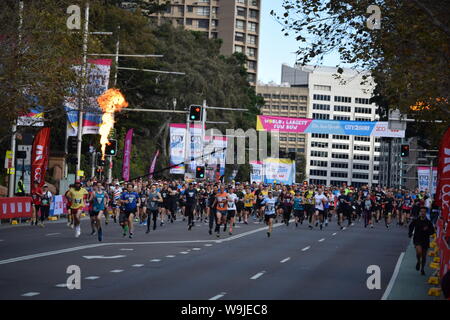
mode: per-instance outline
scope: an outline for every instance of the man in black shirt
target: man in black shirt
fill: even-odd
[[[342,224],[343,220],[343,216],[344,217],[348,218],[348,224],[350,227],[351,221],[351,204],[350,199],[348,195],[345,195],[345,191],[344,188],[341,188],[340,194],[338,198],[338,207],[337,211],[338,215],[338,227],[339,225],[342,230],[343,228]]]
[[[190,183],[189,186],[188,190],[186,190],[184,196],[185,196],[186,206],[185,213],[186,211],[186,216],[188,216],[188,230],[191,230],[192,226],[194,226],[194,209],[196,208],[197,202],[197,191],[194,187],[192,183]]]
[[[416,255],[417,259],[416,270],[419,270],[421,265],[421,274],[425,275],[424,269],[426,262],[427,251],[429,247],[429,237],[435,233],[435,230],[433,225],[426,217],[427,208],[423,207],[420,209],[419,218],[412,220],[409,226],[409,237],[411,238],[414,232],[413,242],[415,246],[416,250]]]

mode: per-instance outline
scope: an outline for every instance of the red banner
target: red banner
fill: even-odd
[[[0,198],[0,219],[4,219],[23,218],[32,216],[32,197],[13,197],[11,198]]]
[[[450,198],[450,127],[449,127],[442,138],[439,150],[438,162],[437,177],[437,186],[435,202],[440,207],[442,207],[442,216],[446,218],[447,215],[448,217]]]
[[[128,181],[130,178],[130,165],[131,151],[132,143],[133,129],[129,129],[126,135],[125,139],[124,148],[123,165],[122,172],[122,176],[125,181]]]
[[[44,185],[48,162],[49,147],[50,133],[50,128],[42,128],[35,137],[33,142],[31,158],[31,191],[34,192],[34,182],[38,180],[40,188]]]

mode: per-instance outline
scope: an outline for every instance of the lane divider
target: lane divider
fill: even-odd
[[[101,278],[98,276],[89,276],[84,278],[86,279],[84,280],[95,280]]]
[[[118,269],[116,269],[114,270],[109,271],[112,273],[120,273],[124,271],[125,270]]]
[[[261,271],[263,272],[260,272],[251,277],[250,279],[255,280],[259,278],[263,275],[264,275],[265,271]]]
[[[221,293],[209,299],[210,300],[217,300],[221,298],[225,295],[227,294],[224,292]]]
[[[323,239],[318,240],[318,242],[322,242],[326,239],[325,238],[321,238]]]
[[[300,251],[306,251],[310,249],[310,246],[308,246],[304,248]]]
[[[29,292],[21,295],[24,297],[30,297],[35,296],[41,294],[38,292]]]
[[[405,253],[406,252],[402,252],[399,257],[393,273],[391,278],[381,299],[382,300],[387,300],[392,289],[399,272],[400,266],[404,257]]]
[[[292,258],[289,257],[287,258],[286,258],[280,261],[280,263],[284,263],[290,260]]]

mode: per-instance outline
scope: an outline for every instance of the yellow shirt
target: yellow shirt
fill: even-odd
[[[250,194],[245,194],[244,199],[244,206],[247,207],[252,207],[253,205],[253,204],[255,197],[253,193],[248,193]]]
[[[68,196],[72,201],[70,209],[79,209],[85,207],[84,196],[88,194],[87,190],[83,188],[82,188],[79,190],[78,191],[73,188],[69,190]]]

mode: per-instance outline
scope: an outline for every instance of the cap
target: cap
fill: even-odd
[[[44,184],[43,187],[48,187],[48,185],[46,184]]]
[[[81,184],[81,181],[80,180],[76,180],[75,182],[77,185],[77,183]]]

